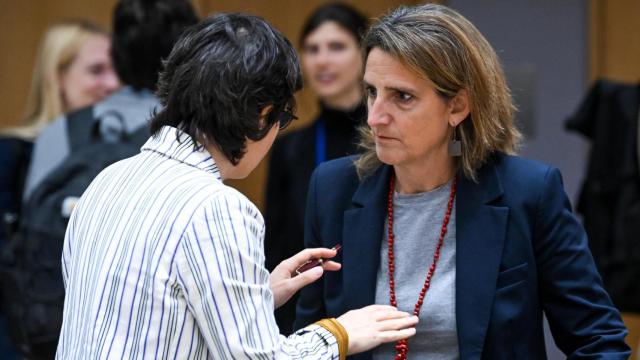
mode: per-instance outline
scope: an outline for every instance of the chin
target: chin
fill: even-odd
[[[383,163],[389,165],[394,165],[398,164],[401,160],[397,155],[389,151],[382,150],[378,147],[376,147],[376,154],[378,159]]]
[[[339,84],[329,84],[331,85],[326,85],[316,86],[315,89],[316,94],[322,99],[325,98],[333,98],[337,96],[342,93],[343,89],[341,88]]]

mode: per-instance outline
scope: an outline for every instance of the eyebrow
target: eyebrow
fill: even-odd
[[[417,93],[415,89],[410,87],[396,86],[388,86],[384,87],[385,90],[389,90],[399,92],[414,94]],[[371,87],[375,88],[375,86],[374,86],[365,80],[363,80],[363,83],[365,87]]]

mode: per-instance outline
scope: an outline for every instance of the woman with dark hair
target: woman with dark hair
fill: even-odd
[[[545,359],[543,311],[547,318],[557,346],[571,359],[626,359],[630,353],[624,339],[627,331],[605,290],[590,253],[584,230],[572,212],[558,168],[514,156],[520,136],[513,122],[513,104],[497,55],[482,34],[464,16],[444,6],[431,4],[400,8],[387,15],[371,28],[364,40],[365,65],[364,78],[369,114],[361,142],[366,150],[361,156],[335,160],[317,167],[310,183],[304,241],[308,247],[331,247],[340,242],[342,271],[326,274],[322,281],[312,284],[301,292],[296,321],[300,324],[370,304],[387,303],[420,317],[416,336],[357,355],[353,359]]]
[[[266,196],[266,226],[265,247],[267,268],[272,269],[283,260],[303,249],[304,208],[309,179],[314,168],[322,162],[356,152],[357,127],[362,124],[366,114],[366,107],[363,101],[362,82],[362,56],[360,50],[360,40],[367,27],[367,18],[352,7],[341,3],[329,3],[315,10],[306,21],[300,36],[301,59],[306,82],[319,97],[321,111],[307,128],[287,134],[276,141],[272,153],[269,168]],[[283,333],[291,333],[295,312],[295,301],[291,301],[276,312],[277,323]]]
[[[336,251],[329,249],[306,249],[278,265],[270,274],[265,268],[263,246],[264,224],[260,212],[246,197],[222,182],[246,177],[267,154],[279,130],[293,119],[294,94],[303,84],[295,51],[287,39],[262,19],[249,15],[220,13],[184,31],[165,63],[158,84],[158,95],[164,107],[151,120],[152,135],[138,155],[111,165],[97,176],[76,205],[67,228],[62,257],[63,276],[66,286],[62,331],[57,350],[57,359],[153,358],[164,359],[344,359],[346,355],[365,351],[380,344],[412,336],[418,319],[387,305],[375,305],[318,321],[288,337],[280,335],[272,311],[287,301],[299,288],[320,278],[324,272],[339,271],[340,265],[329,260],[296,276],[295,271],[312,258],[332,258]]]

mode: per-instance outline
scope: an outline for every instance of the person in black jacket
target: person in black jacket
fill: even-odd
[[[308,127],[288,134],[277,140],[273,148],[270,162],[266,196],[266,229],[265,242],[266,266],[270,271],[278,264],[303,249],[304,211],[309,179],[313,170],[319,163],[356,152],[357,127],[362,124],[366,114],[361,81],[363,61],[360,49],[360,39],[367,27],[367,18],[352,7],[339,3],[331,3],[318,8],[307,20],[303,28],[300,39],[301,54],[303,69],[307,82],[319,97],[321,112]],[[282,334],[292,333],[292,326],[295,316],[295,298],[276,311],[276,318]]]
[[[589,237],[589,245],[606,288],[612,298],[614,304],[623,312],[640,313],[640,288],[637,283],[640,276],[640,175],[638,138],[640,103],[640,83],[622,83],[600,79],[593,85],[576,111],[566,122],[567,129],[580,134],[591,142],[589,161],[577,206],[577,210],[583,217],[584,226]]]

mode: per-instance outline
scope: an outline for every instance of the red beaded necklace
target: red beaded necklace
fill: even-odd
[[[434,254],[432,263],[428,271],[427,276],[414,308],[413,314],[418,316],[426,294],[430,286],[431,280],[436,268],[444,238],[447,232],[447,228],[450,218],[456,193],[457,178],[453,177],[446,213],[442,225],[439,239]],[[395,188],[395,175],[391,174],[388,198],[388,262],[389,282],[390,304],[397,308],[397,303],[395,291],[395,286],[394,273],[395,269],[394,246],[393,217],[394,219],[393,200],[393,196]],[[406,360],[409,348],[407,339],[403,339],[398,341],[395,346],[396,352],[395,360]]]

